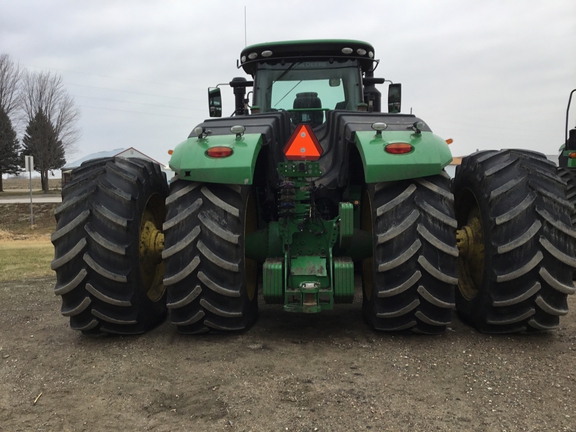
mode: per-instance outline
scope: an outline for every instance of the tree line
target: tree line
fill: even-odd
[[[80,113],[73,100],[64,87],[62,78],[58,75],[47,72],[31,72],[21,68],[6,54],[0,54],[0,192],[3,191],[2,174],[19,174],[24,166],[24,156],[31,155],[34,159],[34,170],[40,173],[43,192],[48,192],[48,175],[50,170],[59,169],[66,163],[65,157],[79,137],[77,125]],[[20,141],[15,125],[22,126],[26,125]]]

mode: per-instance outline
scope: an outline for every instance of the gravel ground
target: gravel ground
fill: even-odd
[[[568,299],[572,312],[562,320],[560,329],[550,334],[490,336],[478,333],[454,317],[448,332],[437,337],[375,333],[362,323],[359,295],[354,304],[316,315],[284,314],[279,306],[261,305],[259,322],[249,331],[237,335],[192,337],[180,335],[167,322],[147,334],[135,337],[87,337],[71,330],[66,319],[59,314],[60,301],[53,293],[55,277],[30,280],[16,280],[0,285],[0,431],[147,431],[399,431],[576,431],[576,297]]]

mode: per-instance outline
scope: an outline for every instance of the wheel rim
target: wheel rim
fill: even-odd
[[[250,301],[254,299],[257,291],[257,261],[246,257],[245,250],[244,252],[246,289],[248,298]],[[253,195],[250,193],[247,201],[244,216],[245,214],[244,233],[244,238],[245,240],[247,235],[257,230],[257,215]]]
[[[458,265],[458,284],[459,290],[464,298],[468,300],[474,299],[478,294],[483,283],[485,254],[484,243],[484,231],[481,213],[476,199],[470,191],[467,191],[463,201],[462,208],[467,209],[459,219],[459,225],[462,221],[463,226],[457,230],[457,245],[459,250]]]
[[[164,247],[164,235],[162,231],[162,226],[165,216],[164,203],[160,196],[156,194],[150,197],[143,212],[140,225],[139,246],[139,263],[140,273],[144,291],[149,299],[154,302],[158,301],[163,297],[165,290],[163,282],[164,268],[162,260],[162,251]]]
[[[361,213],[361,226],[362,230],[369,232],[372,239],[373,237],[373,229],[372,206],[368,192],[366,188],[363,193]],[[371,299],[373,288],[373,257],[362,260],[363,291],[367,300]]]

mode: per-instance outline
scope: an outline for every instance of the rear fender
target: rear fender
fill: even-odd
[[[226,184],[237,184],[252,185],[257,157],[262,146],[262,134],[255,134],[245,134],[239,137],[232,135],[219,135],[200,138],[190,138],[178,145],[174,150],[169,163],[170,168],[182,179],[193,181]],[[214,158],[207,155],[207,149],[217,146],[230,147],[233,151],[230,156],[222,158]]]
[[[372,183],[398,180],[421,177],[439,174],[452,160],[452,155],[445,141],[431,132],[423,132],[419,134],[402,131],[385,131],[380,134],[370,131],[357,131],[355,135],[355,144],[358,149],[363,163],[366,183]],[[411,144],[413,148],[411,152],[406,154],[390,154],[385,151],[386,144],[405,143]]]

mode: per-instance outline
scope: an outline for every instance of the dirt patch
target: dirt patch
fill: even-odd
[[[59,204],[53,203],[43,203],[33,204],[33,225],[31,225],[30,208],[30,204],[4,204],[0,202],[0,240],[4,241],[11,240],[27,240],[41,238],[45,238],[51,234],[56,228],[56,221],[54,215],[54,209]]]
[[[278,306],[260,304],[260,321],[250,330],[240,335],[191,337],[179,335],[168,322],[140,337],[87,337],[69,329],[68,320],[59,314],[60,300],[53,295],[54,277],[4,282],[0,291],[0,430],[91,431],[99,430],[154,431],[359,431],[437,430],[442,431],[480,430],[485,431],[576,431],[576,296],[568,298],[572,312],[562,319],[560,330],[544,335],[489,336],[478,333],[455,318],[447,333],[437,337],[392,335],[373,332],[361,321],[359,294],[354,303],[316,315],[288,314]]]

